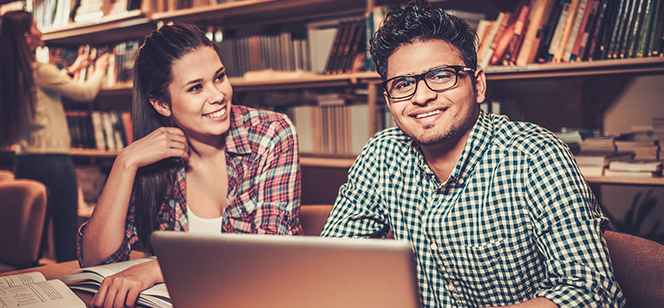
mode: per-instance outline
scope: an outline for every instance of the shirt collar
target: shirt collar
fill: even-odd
[[[248,136],[249,132],[245,124],[248,119],[248,114],[245,114],[242,109],[234,105],[233,104],[231,112],[230,126],[226,138],[225,146],[228,153],[241,154],[249,154],[252,152]]]

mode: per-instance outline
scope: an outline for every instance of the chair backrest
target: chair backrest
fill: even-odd
[[[639,307],[643,308],[652,307],[662,307],[664,304],[664,245],[639,237],[622,233],[609,231],[605,231],[604,236],[607,243],[615,276],[626,298],[628,307]]]
[[[323,204],[325,205],[300,205],[300,212],[299,216],[300,224],[303,230],[303,235],[314,236],[319,236],[323,229],[333,205]]]
[[[0,182],[0,248],[0,262],[16,268],[22,268],[34,266],[38,264],[42,239],[47,211],[47,191],[44,185],[36,181],[24,179]]]
[[[0,169],[0,182],[9,181],[13,181],[14,179],[14,175],[11,171],[5,170]]]

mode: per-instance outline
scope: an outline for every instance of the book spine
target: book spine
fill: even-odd
[[[487,38],[486,44],[484,44],[483,48],[480,52],[478,60],[478,66],[482,68],[486,68],[490,61],[493,50],[492,48],[493,42],[498,34],[500,26],[505,18],[507,13],[503,12],[500,12],[497,17],[493,24],[492,28]]]
[[[579,60],[577,61],[585,60],[587,56],[585,56],[587,48],[590,44],[591,36],[594,31],[595,22],[598,17],[598,14],[602,0],[594,0],[592,4],[590,13],[589,13],[583,33],[579,41],[579,45],[577,50],[573,53],[571,57],[571,61]]]
[[[608,42],[609,46],[607,51],[606,58],[611,59],[619,58],[618,57],[620,50],[621,40],[623,36],[625,25],[627,21],[629,13],[629,6],[632,2],[629,0],[620,0],[619,3],[615,25],[612,32],[610,41]]]
[[[568,40],[567,46],[566,46],[561,59],[561,62],[569,62],[573,53],[575,48],[577,49],[580,44],[579,40],[585,27],[585,23],[587,20],[590,10],[588,6],[590,2],[587,0],[581,0],[578,7]]]
[[[563,31],[565,27],[565,22],[570,11],[571,2],[565,1],[563,2],[561,10],[560,15],[556,24],[556,27],[549,45],[546,57],[544,62],[552,62],[556,51],[561,40],[563,35]]]
[[[546,62],[549,47],[554,35],[560,15],[564,6],[564,0],[556,0],[556,3],[553,8],[548,18],[546,24],[542,28],[541,32],[545,33],[540,42],[538,49],[536,58],[537,62],[541,63]]]
[[[643,57],[647,55],[646,49],[649,43],[650,32],[652,28],[652,19],[654,14],[654,10],[653,5],[656,0],[647,0],[644,9],[644,19],[641,26],[640,30],[638,34],[639,40],[634,56],[638,58]]]
[[[533,11],[531,17],[528,22],[526,33],[517,57],[516,64],[521,66],[535,62],[538,47],[546,28],[545,20],[549,16],[556,2],[555,0],[539,0],[534,5],[532,9]]]
[[[660,56],[661,52],[660,50],[662,43],[662,38],[664,30],[664,0],[659,0],[656,6],[657,16],[653,21],[655,24],[653,33],[651,35],[651,39],[649,45],[649,56]]]
[[[634,14],[632,26],[629,30],[630,33],[625,52],[620,55],[624,58],[631,58],[636,56],[636,52],[637,44],[640,39],[639,35],[641,31],[645,17],[645,10],[644,6],[646,5],[648,1],[642,0],[638,0],[634,9]]]
[[[561,35],[554,52],[551,62],[556,63],[562,62],[563,55],[567,47],[570,37],[577,15],[579,14],[578,9],[581,0],[573,0],[569,7],[569,10],[565,20]]]

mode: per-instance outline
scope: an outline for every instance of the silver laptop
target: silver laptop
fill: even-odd
[[[252,235],[240,234],[194,234],[182,232],[155,231],[151,237],[174,308],[193,307],[260,308],[309,308],[396,307],[403,308],[420,307],[419,289],[417,282],[414,253],[409,243],[395,240],[326,238],[298,236]]]

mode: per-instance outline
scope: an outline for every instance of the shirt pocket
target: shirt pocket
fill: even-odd
[[[521,231],[513,232],[509,238],[502,237],[480,245],[472,246],[455,245],[449,246],[449,252],[445,253],[446,259],[444,263],[449,264],[450,278],[461,286],[460,297],[474,306],[490,306],[511,304],[532,298],[537,290],[537,283],[542,279],[541,275],[543,266],[538,254],[536,243],[532,242],[528,230],[524,227]]]

